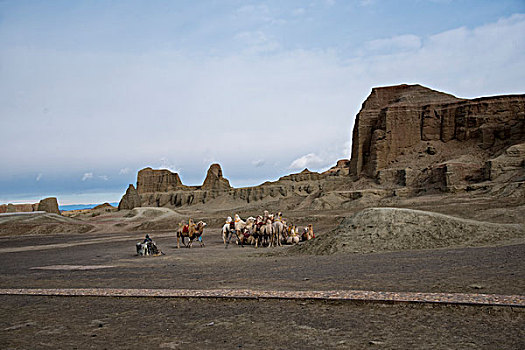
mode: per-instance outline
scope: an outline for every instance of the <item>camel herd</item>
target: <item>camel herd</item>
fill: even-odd
[[[311,223],[300,231],[297,226],[291,224],[287,224],[287,220],[283,218],[281,213],[271,214],[265,210],[263,214],[256,217],[249,217],[243,221],[238,214],[234,214],[234,219],[228,217],[222,228],[222,238],[226,247],[229,245],[231,238],[235,236],[237,244],[242,246],[246,245],[265,246],[269,247],[280,246],[284,244],[297,244],[302,241],[313,239],[315,236]],[[180,248],[180,240],[185,247],[191,248],[195,240],[198,240],[201,246],[204,247],[203,234],[206,223],[202,221],[194,223],[190,217],[188,222],[181,222],[177,231],[177,248]],[[189,244],[184,243],[186,236],[189,240]]]
[[[264,214],[256,217],[248,217],[246,221],[242,220],[238,214],[234,214],[234,219],[228,217],[222,229],[222,238],[226,248],[234,234],[235,235],[237,244],[243,246],[244,244],[255,245],[255,247],[264,246],[272,247],[284,244],[297,244],[301,241],[309,240],[315,238],[313,227],[311,224],[303,228],[302,232],[294,225],[288,225],[287,220],[283,218],[281,213],[271,214],[264,210]]]
[[[273,247],[285,244],[294,244],[315,238],[313,227],[310,223],[300,231],[297,226],[291,224],[287,224],[287,220],[283,218],[281,213],[271,214],[264,210],[264,214],[256,217],[248,217],[245,221],[241,219],[239,215],[235,213],[234,218],[228,217],[222,228],[222,237],[225,247],[227,248],[232,237],[236,236],[236,243],[242,246],[249,245]],[[191,248],[195,240],[199,241],[201,247],[205,246],[203,239],[204,228],[208,225],[203,221],[196,222],[195,224],[191,218],[186,222],[184,221],[180,223],[176,233],[177,239],[177,248],[180,248],[180,240],[186,248]],[[165,255],[157,247],[154,241],[146,234],[146,239],[142,242],[137,242],[136,247],[137,255],[142,256],[155,255]],[[186,236],[189,240],[189,244],[184,243]]]

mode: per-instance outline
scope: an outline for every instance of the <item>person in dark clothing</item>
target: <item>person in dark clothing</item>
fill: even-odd
[[[143,243],[147,243],[152,242],[154,241],[149,237],[149,234],[146,234],[145,238],[143,242]]]

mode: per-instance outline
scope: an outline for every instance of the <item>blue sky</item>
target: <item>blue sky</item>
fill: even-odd
[[[349,158],[353,119],[372,87],[414,82],[462,97],[471,97],[524,92],[525,70],[525,1],[388,0],[246,1],[0,1],[0,148],[0,203],[34,201],[49,195],[58,196],[59,203],[118,201],[128,184],[136,181],[136,171],[147,166],[177,170],[185,184],[201,184],[210,163],[219,161],[225,175],[235,187],[254,185],[306,168],[323,171],[341,158]]]

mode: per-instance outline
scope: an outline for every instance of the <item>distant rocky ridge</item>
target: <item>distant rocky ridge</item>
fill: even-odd
[[[168,207],[172,208],[191,205],[202,204],[220,207],[228,207],[262,201],[274,201],[284,198],[294,196],[303,197],[322,190],[326,186],[336,188],[326,183],[327,178],[347,179],[349,160],[342,160],[336,166],[321,174],[304,169],[301,173],[285,176],[274,182],[267,182],[259,186],[242,188],[233,188],[223,174],[219,164],[212,164],[208,170],[206,178],[201,186],[187,186],[182,183],[178,174],[165,169],[157,170],[146,168],[139,171],[137,177],[137,190],[131,183],[119,205],[119,209],[130,209],[141,206]],[[141,204],[137,203],[137,195]]]
[[[30,212],[39,211],[43,211],[60,215],[61,214],[59,209],[58,204],[57,198],[53,197],[42,199],[39,203],[29,204],[4,204],[0,205],[0,213]]]
[[[139,171],[137,178],[137,189],[130,185],[118,209],[128,209],[139,206],[168,207],[172,208],[197,205],[204,205],[208,208],[226,209],[260,204],[289,209],[320,209],[343,208],[358,200],[368,199],[372,201],[389,196],[412,196],[427,192],[484,191],[488,193],[496,188],[504,196],[525,196],[525,95],[515,95],[462,99],[418,85],[400,85],[373,89],[356,118],[353,133],[351,158],[338,161],[334,167],[322,173],[312,172],[307,169],[299,173],[281,177],[278,181],[264,183],[258,186],[232,189],[219,164],[211,164],[202,186],[185,186],[177,174],[165,169],[157,170],[146,168]]]

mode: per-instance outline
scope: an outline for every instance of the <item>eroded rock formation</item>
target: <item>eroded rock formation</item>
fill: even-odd
[[[53,197],[49,197],[41,200],[38,205],[38,211],[43,211],[60,215],[61,214],[59,209],[58,204],[57,198]]]
[[[342,159],[337,161],[336,165],[323,173],[323,174],[336,175],[347,175],[349,174],[350,166],[350,160],[348,159]]]
[[[517,95],[462,99],[418,85],[401,85],[373,89],[356,118],[353,134],[351,159],[340,159],[335,166],[322,173],[313,172],[306,169],[299,173],[281,177],[278,181],[264,183],[258,186],[232,189],[219,164],[211,164],[202,186],[183,186],[178,174],[165,170],[144,169],[138,172],[136,193],[132,202],[118,208],[130,209],[135,206],[176,207],[204,204],[209,208],[223,209],[243,207],[257,203],[292,210],[296,208],[321,209],[349,208],[360,202],[364,206],[387,197],[408,197],[431,191],[476,191],[480,189],[491,195],[494,181],[505,184],[497,188],[500,194],[517,198],[525,189],[525,95]],[[513,186],[505,186],[510,181]]]
[[[15,204],[10,203],[8,204],[4,204],[0,205],[0,214],[3,213],[29,212],[39,211],[44,209],[39,209],[40,203],[35,203]],[[48,201],[45,203],[50,203],[51,213],[55,213],[60,214],[60,212],[58,209],[58,203],[55,209],[54,205],[51,203],[51,199],[47,198]],[[56,202],[56,197],[55,200]]]
[[[503,175],[508,175],[519,178],[517,180],[525,181],[525,143],[520,144],[514,145],[506,149],[504,153],[493,159],[488,160],[485,167],[484,176],[486,180],[494,181]]]
[[[513,95],[477,98],[472,100],[462,99],[417,85],[402,85],[373,89],[356,118],[353,133],[352,155],[350,165],[350,174],[354,180],[365,177],[375,179],[376,183],[388,187],[408,187],[417,190],[437,189],[449,191],[460,190],[470,185],[494,179],[490,174],[493,168],[507,169],[496,164],[509,161],[515,164],[520,164],[520,153],[517,152],[512,160],[506,157],[487,163],[490,159],[495,159],[509,147],[525,142],[525,95]],[[497,169],[491,173],[498,173]]]
[[[155,170],[149,167],[147,167],[139,171],[137,178],[137,190],[139,193],[156,192],[164,192],[171,191],[183,188],[182,182],[178,174],[170,171],[166,169]]]
[[[208,170],[207,175],[201,187],[202,190],[227,190],[231,188],[228,180],[223,177],[222,170],[219,164],[212,164]]]
[[[118,210],[129,210],[141,206],[141,200],[137,190],[135,188],[131,183],[120,201],[118,206]]]

